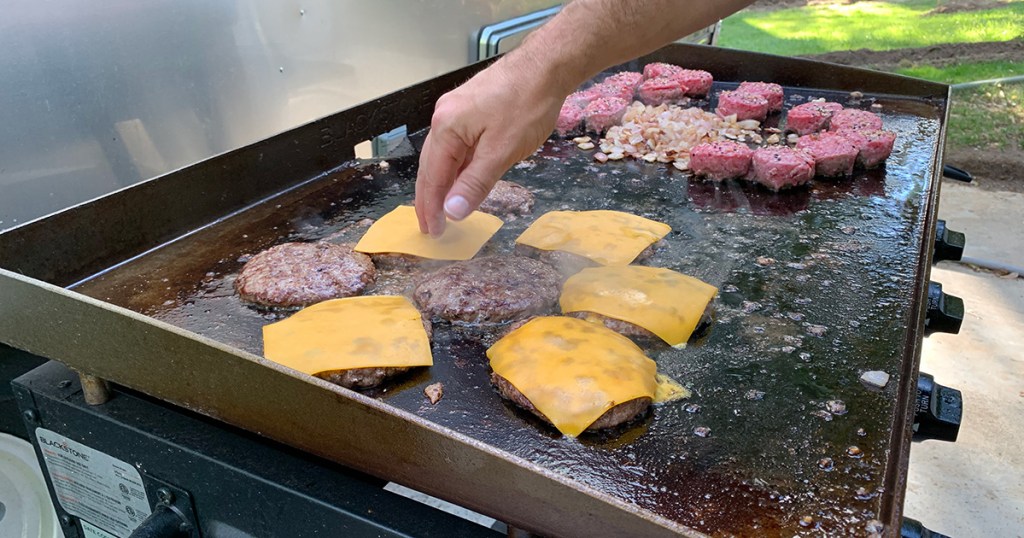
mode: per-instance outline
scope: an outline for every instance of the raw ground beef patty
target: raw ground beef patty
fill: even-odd
[[[699,144],[690,151],[690,169],[695,175],[718,181],[743,177],[749,172],[753,151],[744,144],[725,140],[715,142]]]
[[[797,140],[796,148],[804,151],[811,155],[815,163],[815,175],[821,177],[849,176],[853,173],[854,165],[859,152],[857,147],[845,137],[839,134],[828,132],[822,132],[802,136]]]
[[[652,400],[646,397],[632,400],[618,404],[607,411],[588,427],[586,431],[594,431],[611,428],[628,422],[641,415],[650,407]],[[504,377],[492,372],[491,380],[501,396],[533,414],[545,422],[550,424],[550,420],[545,416],[517,389]]]
[[[736,91],[742,93],[758,95],[764,98],[768,101],[768,112],[778,112],[782,110],[784,99],[784,93],[783,88],[779,85],[774,83],[758,82],[742,82]]]
[[[856,109],[844,109],[832,115],[829,124],[829,131],[856,130],[877,130],[883,128],[883,122],[880,116],[869,111]]]
[[[881,164],[889,157],[893,150],[896,134],[890,131],[880,130],[844,131],[836,133],[848,139],[858,150],[857,164],[865,168],[874,168]]]
[[[559,298],[562,278],[552,267],[540,261],[520,256],[491,256],[452,264],[425,276],[414,289],[413,297],[422,312],[434,318],[461,324],[496,324],[514,321],[551,311]]]
[[[557,118],[555,130],[559,136],[564,137],[575,136],[582,133],[583,122],[585,117],[584,110],[585,105],[579,106],[579,101],[570,102],[568,99],[563,105]]]
[[[585,120],[587,130],[597,133],[602,133],[612,126],[618,124],[621,120],[629,104],[627,100],[616,97],[603,97],[591,101],[584,110]]]
[[[813,101],[796,106],[789,110],[786,117],[786,130],[795,132],[799,135],[804,135],[823,130],[827,127],[833,114],[842,110],[843,106],[837,103],[821,101]]]
[[[638,91],[639,100],[645,104],[652,105],[659,105],[665,103],[671,103],[679,101],[685,98],[688,88],[676,79],[671,77],[660,77],[646,80],[640,84]]]
[[[808,183],[814,177],[814,161],[812,157],[801,150],[797,150],[784,146],[771,146],[757,149],[754,153],[752,159],[752,168],[749,179],[776,191]]]
[[[768,116],[769,104],[768,100],[760,95],[740,92],[738,91],[722,91],[718,97],[718,105],[715,111],[720,117],[725,118],[735,114],[737,121],[752,119],[762,121]]]
[[[282,308],[300,308],[326,300],[357,295],[375,281],[376,271],[370,257],[346,247],[329,243],[286,243],[275,246],[252,257],[245,265],[235,282],[235,289],[243,300],[267,307]]]

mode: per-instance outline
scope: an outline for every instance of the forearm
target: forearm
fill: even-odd
[[[567,4],[559,14],[528,37],[520,47],[502,60],[518,71],[543,78],[555,93],[566,95],[583,82],[609,66],[624,62],[655,50],[673,41],[707,26],[750,4],[754,0],[575,0]]]

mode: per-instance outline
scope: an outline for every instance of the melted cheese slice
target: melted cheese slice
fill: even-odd
[[[543,250],[561,250],[582,256],[602,265],[628,265],[645,249],[666,235],[671,229],[668,225],[638,216],[616,211],[597,210],[593,211],[552,211],[543,215],[518,237],[517,243]]]
[[[569,278],[564,284],[560,302],[563,313],[578,312],[591,312],[631,323],[652,332],[669,344],[675,346],[685,344],[697,326],[707,306],[717,293],[717,288],[692,277],[666,269],[641,266],[603,267],[586,269]]]
[[[508,380],[561,432],[576,437],[613,406],[641,397],[653,398],[656,390],[656,365],[630,340],[608,329],[577,319],[565,317],[538,317],[497,341],[487,352],[493,371]]]
[[[692,391],[683,386],[665,374],[658,373],[656,377],[657,387],[653,403],[657,404],[666,403],[689,398],[692,396]]]
[[[476,210],[462,221],[449,221],[442,236],[435,238],[420,232],[414,206],[400,206],[379,219],[370,227],[357,244],[354,250],[370,254],[395,253],[412,255],[430,259],[445,260],[467,260],[473,258],[480,249],[504,224],[500,218]]]
[[[312,375],[332,371],[371,367],[408,367],[433,365],[429,339],[424,328],[420,313],[406,298],[398,296],[362,296],[325,301],[306,308],[286,319],[263,327],[264,357],[293,369]]]

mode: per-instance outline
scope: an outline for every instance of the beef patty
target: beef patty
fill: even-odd
[[[607,411],[588,427],[586,431],[595,431],[614,427],[628,422],[644,413],[652,403],[652,399],[644,397],[624,402],[613,407]],[[491,377],[492,384],[496,387],[502,397],[511,401],[520,407],[532,413],[542,420],[551,425],[550,420],[542,413],[516,388],[504,377],[492,372]]]
[[[537,259],[553,267],[565,278],[577,273],[586,268],[601,266],[600,264],[584,256],[561,250],[545,250],[522,244],[517,243],[514,248],[516,255]],[[662,239],[646,248],[638,254],[632,263],[642,263],[653,257],[657,250],[663,248],[666,244]]]
[[[413,298],[422,311],[431,317],[461,324],[497,324],[513,321],[552,310],[559,296],[562,279],[553,268],[539,261],[519,256],[490,256],[472,260],[457,262],[427,275],[419,282],[414,291]]]
[[[660,337],[642,327],[626,321],[606,316],[598,313],[583,311],[565,313],[566,316],[593,321],[603,324],[607,328],[629,338],[646,342],[663,342]],[[713,309],[710,303],[702,315],[690,338],[691,341],[704,335],[710,327]]]
[[[502,217],[527,216],[531,211],[535,201],[534,195],[525,187],[517,183],[503,180],[499,180],[479,207],[480,211]]]
[[[335,384],[354,390],[363,390],[375,388],[390,379],[409,371],[413,367],[367,367],[342,370],[336,370],[318,373],[314,376]],[[432,339],[432,323],[423,315],[423,325],[429,339]]]
[[[328,243],[286,243],[275,246],[252,257],[245,265],[235,282],[235,288],[241,299],[261,306],[290,309],[299,308],[330,299],[347,297],[359,294],[375,281],[376,271],[370,258],[347,247]]]

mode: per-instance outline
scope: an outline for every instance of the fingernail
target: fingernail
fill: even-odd
[[[469,215],[470,211],[469,205],[466,199],[460,195],[454,195],[446,200],[444,207],[445,213],[454,220],[461,220],[465,218]]]

